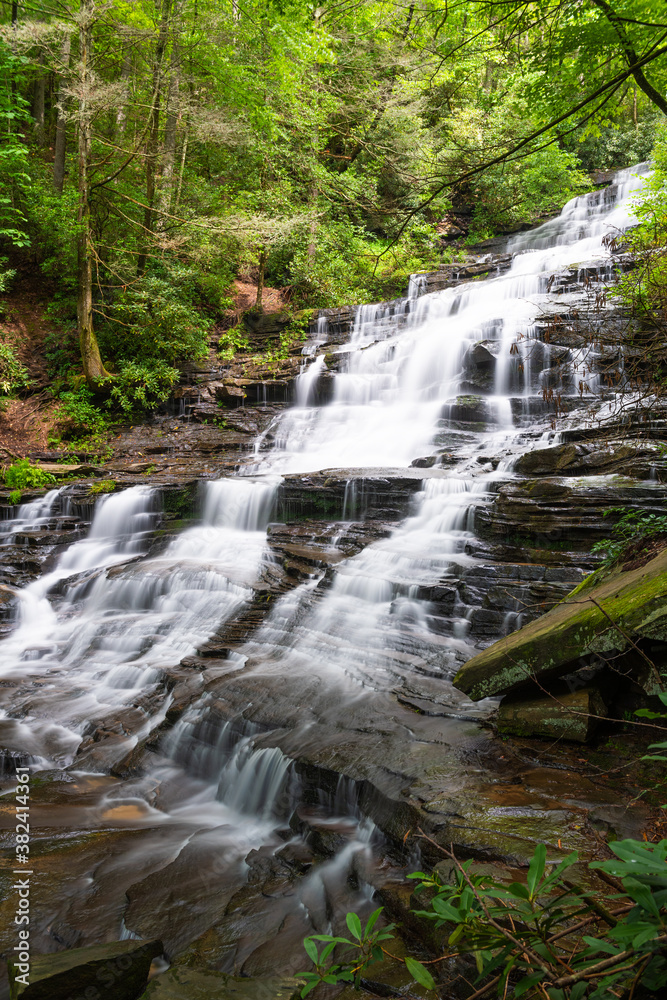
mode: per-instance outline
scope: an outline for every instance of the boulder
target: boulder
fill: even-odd
[[[635,475],[639,478],[647,478],[650,465],[654,463],[657,456],[654,448],[639,444],[633,444],[629,442],[609,440],[586,444],[565,443],[547,448],[530,451],[521,456],[514,464],[514,471],[530,476],[577,475],[594,475],[614,473],[629,475]]]
[[[600,717],[606,717],[606,707],[598,689],[589,685],[576,690],[558,691],[552,696],[541,693],[536,696],[520,696],[510,695],[504,698],[498,710],[497,723],[498,732],[504,735],[543,737],[553,739],[563,739],[583,743],[587,742],[598,727]]]
[[[457,397],[444,404],[441,413],[442,419],[448,422],[451,427],[472,430],[484,430],[489,417],[486,401],[478,395],[466,395]]]
[[[638,639],[667,641],[667,549],[663,549],[657,556],[638,568],[613,573],[600,569],[571,592],[565,600],[543,616],[495,643],[468,661],[455,676],[454,685],[475,700],[516,690],[534,678],[542,680],[572,672],[580,661],[591,654],[625,651]],[[657,693],[660,679],[650,670],[642,682],[648,694]]]
[[[96,1000],[136,1000],[145,990],[152,960],[162,954],[164,945],[159,941],[129,940],[73,949],[46,955],[32,956],[29,966],[28,985],[18,980],[23,970],[17,961],[9,959],[10,998],[15,1000],[77,1000],[90,997]]]

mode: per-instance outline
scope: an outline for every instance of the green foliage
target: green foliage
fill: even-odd
[[[455,863],[453,884],[443,884],[437,873],[430,876],[420,872],[408,877],[419,880],[418,890],[428,889],[433,894],[428,908],[414,913],[440,927],[449,927],[448,948],[475,957],[478,971],[476,986],[493,978],[499,995],[535,997],[548,995],[551,1000],[604,1000],[616,987],[636,977],[652,990],[667,985],[667,969],[663,949],[667,926],[667,841],[655,845],[629,840],[608,845],[618,859],[590,864],[620,879],[631,906],[620,907],[614,916],[584,890],[573,885],[566,872],[578,860],[575,852],[556,864],[548,864],[546,845],[537,845],[524,882],[507,883],[474,873],[473,862]]]
[[[0,293],[4,293],[8,288],[16,273],[15,269],[5,267],[8,263],[8,258],[0,255]]]
[[[231,360],[238,352],[247,352],[249,348],[249,340],[247,331],[242,322],[223,332],[218,343],[218,355],[221,360]]]
[[[60,392],[57,416],[64,424],[62,435],[68,451],[73,452],[83,451],[88,452],[102,460],[110,454],[108,438],[110,419],[95,403],[95,398],[85,383],[80,383],[77,388]],[[63,441],[54,441],[51,443],[60,445]]]
[[[604,510],[604,517],[610,516],[621,515],[611,532],[611,538],[599,541],[592,546],[591,552],[605,552],[604,565],[612,565],[631,544],[659,536],[667,536],[667,515],[659,515],[621,507],[615,507]]]
[[[29,459],[25,458],[16,461],[4,471],[4,484],[14,490],[20,490],[28,488],[38,488],[53,484],[56,480],[51,474],[32,464]]]
[[[115,479],[101,479],[91,484],[89,488],[89,494],[93,495],[104,494],[114,492],[116,485]]]
[[[24,248],[30,246],[30,239],[25,230],[26,217],[21,207],[23,196],[31,181],[29,170],[29,151],[22,139],[20,128],[28,117],[27,109],[28,105],[18,86],[22,81],[29,62],[26,57],[13,53],[4,41],[0,40],[0,240],[8,243],[15,248]]]
[[[648,384],[658,396],[667,392],[667,367],[665,363],[663,346],[667,332],[667,127],[659,128],[654,154],[655,169],[636,199],[635,212],[640,223],[626,235],[623,242],[635,258],[635,268],[622,274],[614,293],[622,300],[633,318],[633,325],[627,333],[628,345],[633,349],[624,369],[624,384],[629,389],[636,380]]]
[[[32,182],[25,194],[26,227],[30,236],[33,258],[39,266],[42,273],[54,282],[55,292],[53,303],[55,313],[76,319],[77,260],[76,251],[76,240],[78,232],[77,215],[77,193],[75,188],[67,187],[60,196],[54,191],[51,179],[42,167],[42,171],[35,169]]]
[[[21,389],[28,387],[31,383],[27,369],[19,362],[15,346],[5,343],[0,343],[0,395],[10,395]]]
[[[650,158],[655,143],[657,116],[648,113],[646,118],[636,124],[621,119],[602,126],[594,125],[574,136],[567,143],[567,148],[574,153],[585,170],[616,170],[626,168]]]
[[[173,267],[170,274],[160,275],[149,274],[124,290],[104,308],[107,321],[101,329],[99,337],[100,345],[110,357],[139,363],[160,361],[169,366],[181,360],[199,361],[205,359],[207,337],[211,324],[194,306],[194,274],[188,269]]]
[[[179,376],[179,371],[159,358],[142,362],[123,360],[119,362],[119,370],[111,385],[110,402],[116,405],[126,414],[154,408],[158,403],[167,399]]]
[[[107,429],[107,419],[95,404],[93,394],[85,384],[80,384],[76,389],[65,391],[60,394],[59,401],[59,417],[69,423],[68,433],[77,436],[84,434],[103,434]]]
[[[269,256],[269,277],[282,284],[290,284],[294,306],[323,307],[336,306],[352,302],[375,301],[404,296],[411,273],[436,268],[443,259],[433,228],[426,223],[416,224],[396,243],[390,246],[390,240],[375,238],[361,227],[343,220],[332,221],[318,225],[315,241],[310,230],[305,227],[292,234],[288,243],[276,247]]]
[[[300,995],[305,998],[318,984],[352,983],[358,988],[362,975],[370,965],[382,959],[382,942],[393,939],[394,923],[380,927],[376,926],[382,911],[382,907],[373,912],[363,928],[358,915],[354,913],[347,913],[346,921],[350,938],[327,934],[313,935],[304,939],[304,950],[315,966],[315,970],[297,974],[306,981]],[[424,978],[430,976],[417,960],[411,960],[413,967],[410,971],[416,979],[418,974]],[[346,956],[333,959],[336,950]],[[323,942],[324,946],[320,951],[316,942]]]
[[[16,505],[20,503],[22,496],[22,489],[15,489],[10,492],[9,497],[9,503]]]

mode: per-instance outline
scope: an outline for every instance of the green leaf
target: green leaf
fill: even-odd
[[[620,953],[622,949],[614,946],[610,943],[604,940],[589,936],[584,936],[583,941],[588,944],[591,950],[596,952],[600,951],[611,955],[615,955]]]
[[[362,930],[360,918],[356,913],[348,912],[346,916],[346,922],[351,934],[358,941],[362,941]]]
[[[533,888],[523,884],[524,883],[513,882],[508,887],[508,894],[524,900],[528,900],[532,897]]]
[[[543,978],[543,974],[540,972],[525,977],[518,982],[514,988],[513,993],[513,997],[520,997],[532,987],[541,982]]]
[[[322,965],[329,957],[335,948],[337,943],[338,942],[333,941],[326,945],[322,951],[317,964]]]
[[[314,964],[318,965],[318,951],[317,946],[314,941],[310,938],[306,938],[303,943],[304,948],[308,957],[312,960]]]
[[[645,910],[649,912],[656,917],[659,917],[659,911],[650,888],[631,877],[627,877],[623,879],[623,885],[627,894]]]
[[[536,887],[543,876],[546,862],[546,846],[542,843],[537,846],[530,863],[527,878],[527,884],[531,899],[534,896]]]
[[[367,921],[365,930],[365,934],[366,938],[369,935],[383,910],[382,906],[375,911],[371,914]]]
[[[307,979],[308,981],[302,989],[300,993],[301,999],[306,996],[318,985],[320,981],[319,977],[314,975],[311,973],[298,973],[299,976]]]
[[[411,957],[407,957],[404,961],[409,972],[416,981],[418,983],[429,990],[435,990],[435,982],[429,971],[418,961]]]

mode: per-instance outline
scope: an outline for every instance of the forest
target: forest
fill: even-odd
[[[130,414],[165,400],[178,378],[179,362],[205,357],[209,332],[233,306],[231,283],[240,274],[257,285],[256,306],[261,309],[263,285],[276,287],[303,323],[304,310],[403,295],[410,273],[433,269],[488,237],[536,223],[594,184],[594,171],[613,170],[649,158],[666,111],[667,29],[660,0],[561,0],[546,4],[521,0],[460,0],[456,2],[336,2],[319,7],[296,1],[221,4],[198,0],[25,5],[6,1],[0,30],[2,149],[0,155],[0,230],[3,288],[8,289],[18,270],[47,291],[48,311],[57,328],[46,346],[50,382],[70,412],[100,421],[100,410]],[[2,358],[5,392],[20,390],[26,375],[8,344]],[[224,341],[231,353],[244,341],[237,329]]]

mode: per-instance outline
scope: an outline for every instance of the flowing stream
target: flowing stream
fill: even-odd
[[[153,542],[160,506],[151,487],[138,487],[98,500],[89,533],[66,548],[44,576],[17,593],[14,627],[0,645],[4,689],[0,706],[0,745],[29,754],[37,772],[66,775],[72,796],[49,828],[119,831],[90,882],[48,901],[41,931],[75,926],[77,943],[128,934],[162,934],[175,954],[217,922],[231,896],[246,882],[249,852],[300,851],[307,828],[322,840],[339,838],[329,860],[302,877],[297,893],[275,894],[276,927],[289,927],[287,953],[306,932],[334,927],[333,911],[372,905],[365,870],[382,838],[362,802],[354,763],[372,752],[381,757],[386,790],[401,752],[419,763],[432,741],[453,748],[470,739],[470,720],[485,713],[454,690],[448,680],[474,650],[470,627],[478,608],[455,585],[475,570],[475,512],[490,502],[496,481],[511,478],[515,457],[558,439],[544,395],[554,363],[552,347],[540,337],[541,325],[571,298],[566,281],[554,296],[553,275],[566,270],[609,273],[612,258],[604,241],[632,223],[631,196],[643,182],[637,168],[620,173],[614,186],[569,202],[558,218],[511,241],[512,264],[502,273],[429,294],[420,275],[400,302],[359,307],[350,340],[325,358],[326,320],[306,348],[295,401],[257,441],[255,455],[238,477],[201,483],[201,521],[162,547]],[[209,665],[187,666],[206,642],[248,613],[275,561],[267,535],[284,478],[322,470],[350,470],[341,521],[328,546],[337,559],[273,601],[267,614]],[[346,559],[336,547],[349,522],[363,516],[365,483],[376,474],[422,476],[411,463],[431,456],[407,518]],[[558,390],[573,401],[572,422],[598,387],[589,350],[573,348]],[[1,523],[0,547],[19,531],[40,529],[66,495],[66,488],[20,508],[16,520]],[[253,946],[243,938],[235,953],[221,952],[218,968],[256,974]],[[484,397],[468,387],[471,358],[482,349],[494,372]],[[193,683],[189,704],[165,734],[163,725],[175,708],[174,684]],[[437,718],[400,710],[399,701],[408,694],[421,705],[434,701]],[[313,796],[311,769],[347,776]],[[326,378],[330,402],[312,406],[315,390]],[[518,627],[517,612],[510,612],[503,627]],[[148,753],[135,768],[132,753]],[[167,896],[163,882],[181,887]]]

